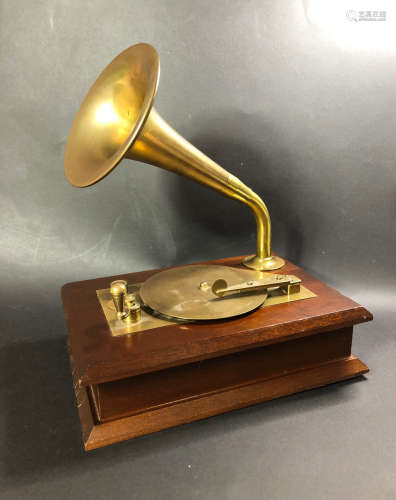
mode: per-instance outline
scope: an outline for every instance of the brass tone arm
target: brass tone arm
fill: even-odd
[[[284,294],[298,293],[300,290],[300,286],[301,280],[295,276],[289,275],[277,275],[260,280],[257,280],[240,283],[236,285],[228,286],[227,282],[223,279],[217,279],[212,286],[212,292],[220,298],[226,296],[264,291],[271,291],[275,289],[280,289]]]

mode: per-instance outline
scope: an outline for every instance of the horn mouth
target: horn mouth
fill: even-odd
[[[74,120],[66,145],[64,164],[66,178],[73,186],[84,187],[94,184],[110,173],[123,158],[135,141],[151,110],[158,85],[160,72],[159,57],[152,45],[141,43],[130,47],[115,57],[99,76],[88,92]]]

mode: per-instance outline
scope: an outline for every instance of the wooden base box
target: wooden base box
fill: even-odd
[[[372,315],[363,307],[312,277],[293,264],[288,264],[278,272],[300,276],[304,285],[316,295],[312,298],[261,308],[243,316],[226,320],[191,323],[176,323],[116,337],[112,336],[96,295],[96,290],[106,288],[112,280],[122,278],[131,283],[140,283],[161,269],[67,284],[61,291],[69,333],[68,342],[71,366],[85,449],[92,449],[250,405],[361,375],[368,371],[368,367],[351,353],[353,325],[372,320]],[[239,266],[242,258],[238,257],[209,262],[213,264]]]

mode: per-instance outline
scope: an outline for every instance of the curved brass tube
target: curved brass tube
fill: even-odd
[[[189,178],[193,180],[216,190],[227,196],[237,200],[250,207],[255,217],[257,228],[257,236],[256,255],[243,260],[244,265],[253,269],[265,271],[278,269],[284,265],[283,259],[271,255],[271,224],[268,210],[262,199],[253,191],[235,176],[228,172],[196,148],[175,131],[153,108],[138,138],[126,154],[128,158],[151,164]]]

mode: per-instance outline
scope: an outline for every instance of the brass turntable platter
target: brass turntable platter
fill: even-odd
[[[220,298],[213,293],[211,289],[213,283],[219,279],[224,279],[230,286],[246,281],[260,279],[264,273],[224,266],[210,265],[191,265],[170,269],[156,274],[144,282],[140,290],[140,296],[144,304],[153,310],[164,315],[185,320],[205,320],[224,319],[250,312],[263,304],[267,297],[267,291],[262,291],[250,294]]]

